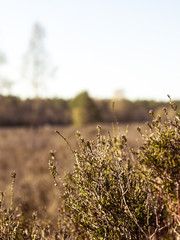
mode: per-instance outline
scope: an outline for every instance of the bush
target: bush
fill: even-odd
[[[64,196],[65,200],[65,205],[70,215],[73,227],[73,236],[77,235],[77,240],[81,236],[82,239],[133,239],[144,239],[141,236],[144,231],[141,227],[147,228],[147,223],[149,220],[151,210],[148,212],[148,194],[149,196],[148,186],[146,181],[140,181],[139,177],[133,168],[130,162],[130,158],[126,151],[126,137],[118,138],[111,138],[110,136],[106,139],[101,136],[99,131],[97,144],[87,141],[86,143],[83,138],[79,135],[80,147],[80,151],[75,154],[76,158],[75,170],[71,176],[71,181],[67,180],[65,187],[65,192]]]
[[[112,136],[109,134],[106,138],[101,135],[100,126],[98,129],[97,142],[91,141],[87,141],[78,133],[79,150],[74,153],[76,161],[73,173],[66,176],[64,188],[64,207],[61,212],[59,224],[59,234],[66,239],[154,239],[155,237],[159,239],[178,239],[180,232],[179,226],[180,222],[179,194],[180,160],[180,117],[176,110],[175,106],[171,101],[171,106],[176,113],[174,119],[169,119],[166,109],[167,122],[161,122],[161,117],[155,118],[152,112],[153,119],[149,126],[150,130],[143,133],[138,129],[142,136],[144,141],[137,151],[129,150],[126,136]]]

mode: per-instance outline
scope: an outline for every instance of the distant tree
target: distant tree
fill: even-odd
[[[131,121],[131,112],[133,108],[133,102],[129,101],[131,100],[124,99],[120,99],[118,100],[117,98],[116,102],[115,100],[113,106],[111,102],[112,110],[113,111],[115,116],[119,122],[127,122]]]
[[[93,99],[91,98],[90,97],[86,91],[85,91],[76,96],[71,102],[72,112],[72,118],[73,124],[78,125],[82,125],[94,122],[99,120],[99,112],[97,107]]]
[[[24,57],[23,66],[23,77],[27,78],[30,82],[32,86],[33,90],[34,97],[39,97],[40,93],[40,87],[41,89],[46,86],[45,82],[54,76],[56,69],[52,67],[49,61],[49,58],[44,46],[45,32],[44,28],[39,24],[35,23],[33,27],[32,36],[29,43],[29,47]]]
[[[11,88],[13,84],[11,80],[8,80],[10,79],[2,75],[0,75],[0,88],[1,94],[7,94],[7,96],[10,92]],[[0,65],[2,65],[6,63],[6,58],[5,54],[0,51]]]
[[[110,100],[106,99],[99,99],[95,100],[95,102],[99,110],[99,115],[101,123],[102,122],[108,122],[112,123],[114,120],[112,112],[112,103],[111,105],[109,104]]]

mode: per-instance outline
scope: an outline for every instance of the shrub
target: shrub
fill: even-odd
[[[178,239],[180,218],[179,207],[179,192],[180,150],[179,146],[180,136],[179,115],[176,111],[175,105],[171,102],[172,107],[176,113],[173,120],[169,119],[166,109],[167,122],[161,122],[160,115],[156,120],[155,116],[150,124],[149,122],[150,131],[143,133],[138,129],[141,134],[144,141],[137,151],[131,150],[128,147],[126,136],[111,136],[110,134],[106,137],[102,136],[100,127],[98,127],[97,141],[87,141],[78,133],[79,150],[73,153],[76,160],[74,167],[74,171],[66,176],[64,188],[64,208],[62,208],[59,223],[59,235],[65,239],[154,239],[154,237],[165,239]],[[56,174],[54,170],[54,179],[56,178]]]
[[[130,158],[126,151],[126,137],[119,138],[110,136],[106,139],[100,135],[100,130],[99,130],[97,143],[86,141],[79,135],[80,147],[80,151],[75,154],[76,158],[76,162],[73,174],[71,176],[70,181],[67,179],[64,196],[65,200],[65,204],[71,218],[74,231],[72,232],[73,236],[77,235],[77,240],[80,236],[84,239],[143,239],[142,235],[145,233],[141,226],[145,229],[147,228],[147,222],[149,221],[150,213],[148,210],[148,186],[146,181],[141,181],[130,163]]]

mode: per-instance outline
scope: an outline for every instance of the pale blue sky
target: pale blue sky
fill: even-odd
[[[59,69],[56,79],[50,82],[44,94],[48,96],[56,96],[66,98],[72,97],[84,90],[87,90],[91,96],[101,98],[112,98],[116,89],[124,89],[126,97],[130,99],[144,99],[167,100],[167,94],[170,94],[173,99],[180,99],[180,11],[180,1],[152,0],[73,0],[0,0],[0,50],[4,52],[7,56],[8,61],[5,68],[1,66],[0,72],[5,73],[16,82],[13,93],[22,96],[30,96],[31,92],[28,82],[20,78],[20,72],[22,61],[22,57],[28,47],[28,42],[31,36],[33,23],[37,22],[45,28],[46,33],[45,46],[53,62]]]

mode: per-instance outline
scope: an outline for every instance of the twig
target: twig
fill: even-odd
[[[69,143],[65,137],[57,130],[55,132],[66,142],[71,151],[74,156],[75,154]]]

